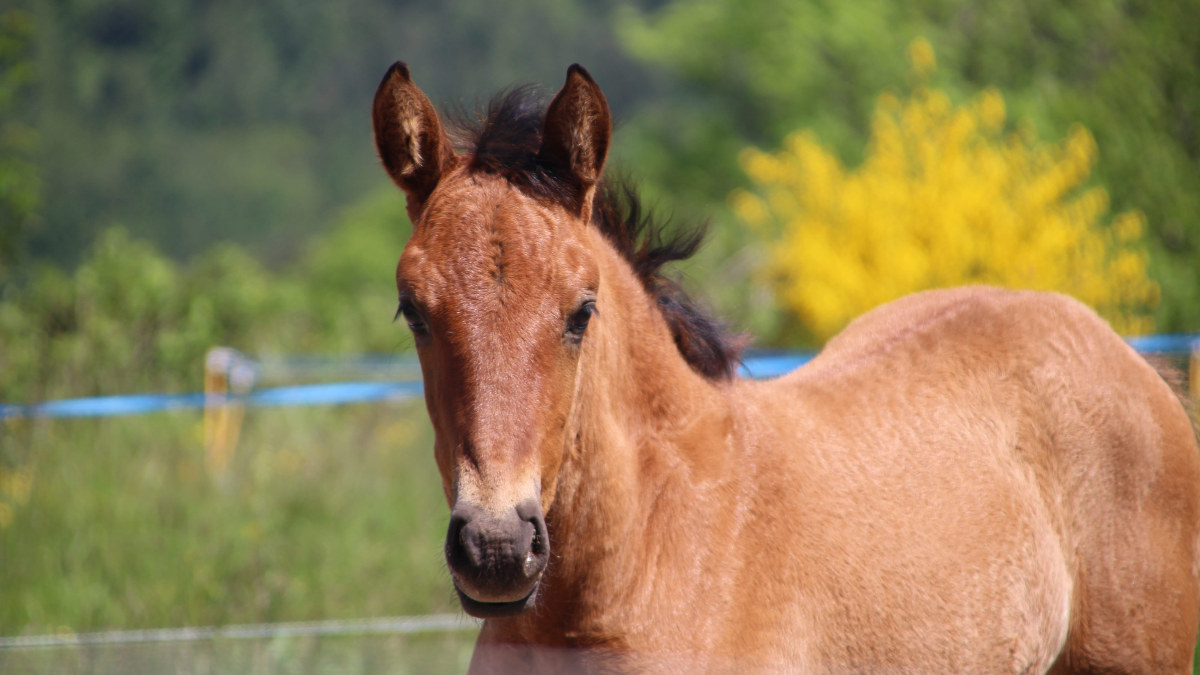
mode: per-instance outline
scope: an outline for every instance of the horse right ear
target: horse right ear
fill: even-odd
[[[390,67],[377,89],[374,100],[372,113],[375,142],[384,167],[395,183],[406,193],[408,214],[414,222],[442,175],[453,167],[456,156],[434,108],[427,96],[412,82],[407,65],[398,61]]]
[[[573,183],[576,189],[576,208],[584,221],[589,220],[595,187],[601,177],[612,132],[612,122],[606,99],[591,75],[580,65],[574,64],[568,69],[567,80],[550,104],[545,116],[539,158]]]

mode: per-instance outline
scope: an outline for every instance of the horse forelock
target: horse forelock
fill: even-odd
[[[663,268],[669,263],[690,258],[702,245],[706,232],[705,226],[673,227],[666,221],[657,220],[644,210],[629,180],[605,176],[598,186],[591,221],[631,266],[647,292],[653,296],[682,356],[694,370],[711,379],[728,379],[734,374],[747,339],[743,335],[730,333],[726,326],[695,302]],[[468,172],[499,175],[512,186],[541,201],[572,205],[577,187],[539,157],[547,100],[535,87],[527,85],[503,91],[490,101],[483,113],[473,116],[459,114],[452,122],[451,135],[466,157]]]

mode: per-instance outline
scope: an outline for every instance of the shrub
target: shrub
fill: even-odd
[[[944,93],[924,85],[936,66],[930,44],[917,39],[908,50],[917,84],[905,100],[886,92],[877,101],[864,161],[851,171],[808,130],[794,131],[776,153],[747,148],[740,160],[756,190],[733,192],[730,203],[738,216],[773,244],[763,269],[779,301],[813,339],[825,340],[855,316],[896,297],[922,289],[976,283],[1066,292],[1093,306],[1120,331],[1131,335],[1152,329],[1148,311],[1159,301],[1159,288],[1147,275],[1147,256],[1141,244],[1146,218],[1135,210],[1109,217],[1106,190],[1086,185],[1097,156],[1097,145],[1087,129],[1075,125],[1065,140],[1051,144],[1039,143],[1030,129],[1006,130],[1005,102],[997,90],[985,90],[964,104],[954,105]]]

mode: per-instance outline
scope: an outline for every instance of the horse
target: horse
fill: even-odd
[[[413,229],[397,263],[398,312],[412,332],[435,436],[433,453],[450,513],[444,553],[450,579],[465,612],[483,620],[469,672],[843,672],[980,673],[1190,672],[1200,612],[1200,457],[1190,415],[1165,379],[1087,307],[1063,295],[982,287],[927,291],[902,298],[859,317],[805,366],[775,379],[753,381],[737,375],[742,341],[690,299],[662,266],[694,253],[700,238],[687,230],[668,230],[640,209],[629,183],[604,175],[613,123],[606,99],[589,72],[575,64],[547,107],[525,88],[499,96],[474,123],[447,125],[399,61],[379,84],[372,106],[374,137],[383,168],[404,194]]]

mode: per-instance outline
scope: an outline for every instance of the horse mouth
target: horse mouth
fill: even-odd
[[[477,618],[484,619],[513,616],[524,612],[532,608],[536,600],[539,583],[535,582],[526,594],[518,599],[494,601],[483,601],[473,598],[461,589],[456,581],[454,585],[462,607],[467,614]]]

